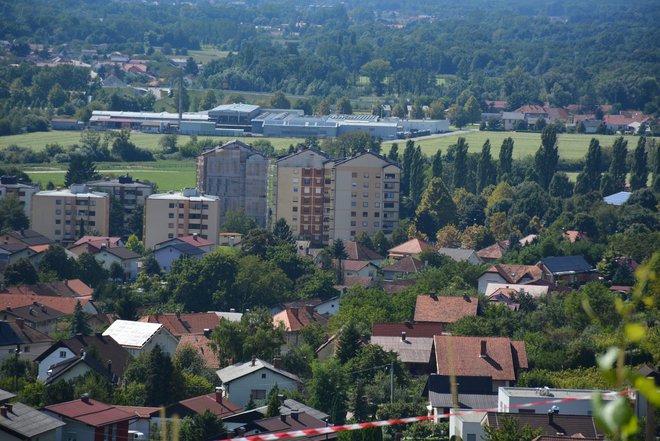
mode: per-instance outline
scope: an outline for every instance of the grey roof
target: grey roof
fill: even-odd
[[[617,206],[625,204],[630,197],[631,196],[631,192],[622,191],[617,193],[607,196],[603,198],[604,202],[611,205],[617,205]]]
[[[263,369],[267,369],[297,382],[301,381],[299,377],[287,371],[276,368],[271,364],[262,360],[257,358],[253,366],[251,361],[242,362],[217,370],[216,373],[222,382],[226,383],[253,373]]]
[[[585,260],[583,256],[579,255],[577,256],[570,256],[550,257],[542,258],[541,261],[544,266],[553,274],[569,273],[581,273],[594,271],[594,268]]]
[[[177,243],[169,245],[183,254],[190,256],[201,255],[205,254],[205,252],[199,248],[187,243]],[[166,248],[168,247],[163,247]]]
[[[0,402],[2,402],[6,401],[15,397],[16,395],[8,391],[1,389],[0,390]]]
[[[129,249],[124,247],[113,247],[109,248],[105,248],[103,251],[107,252],[123,260],[136,259],[140,258],[140,255]]]
[[[400,336],[371,336],[371,344],[380,346],[386,351],[391,351],[397,353],[399,359],[405,363],[429,363],[433,341],[433,337],[408,337],[403,341]]]
[[[467,261],[474,254],[477,258],[475,250],[470,249],[456,248],[443,248],[438,248],[438,253],[449,257],[453,260],[458,262],[463,261]]]
[[[7,413],[7,417],[0,418],[0,432],[4,431],[17,434],[22,438],[32,438],[65,425],[65,423],[48,415],[21,403],[14,403],[12,411]]]
[[[497,394],[458,394],[458,404],[460,409],[492,409],[497,408]],[[442,393],[431,391],[429,391],[429,402],[432,407],[441,408],[449,408],[453,407],[452,397],[451,393]]]
[[[14,231],[10,232],[6,234],[31,246],[49,244],[53,242],[46,237],[39,233],[33,230],[25,229],[26,230]]]
[[[502,115],[502,119],[525,120],[524,119],[524,114],[520,112],[503,112]]]

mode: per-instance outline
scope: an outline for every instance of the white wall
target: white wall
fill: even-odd
[[[482,294],[486,292],[486,289],[489,283],[507,283],[498,273],[484,273],[478,280],[478,291]]]
[[[38,371],[38,379],[44,381],[48,378],[47,372],[50,366],[73,357],[76,355],[69,349],[65,347],[61,347],[50,354],[39,364]],[[65,357],[60,357],[60,353],[63,350]]]
[[[261,369],[243,377],[232,381],[225,385],[227,398],[232,402],[241,406],[245,406],[250,400],[250,394],[253,389],[257,390],[261,389],[266,391],[266,397],[276,383],[280,390],[298,390],[298,383],[295,381],[265,368]]]

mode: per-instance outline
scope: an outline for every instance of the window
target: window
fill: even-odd
[[[362,212],[362,217],[368,217],[368,212]]]
[[[55,222],[56,225],[60,225],[61,224],[61,220],[59,219],[58,218]]]
[[[363,207],[368,207],[368,202],[363,202]]]
[[[66,358],[66,351],[62,350],[60,351],[59,352],[59,357],[62,358]]]
[[[299,184],[299,178],[293,178],[293,183],[297,184],[298,182]]]
[[[174,213],[169,213],[168,217],[171,219],[175,218],[174,217]]]
[[[355,231],[351,231],[350,234],[350,236],[354,237],[356,234],[356,232]]]
[[[293,190],[294,193],[298,193],[299,191],[298,187],[294,187]]]
[[[209,205],[207,204],[202,204],[202,209],[208,209],[209,207]]]
[[[363,176],[363,178],[369,178],[369,173],[364,173]]]
[[[381,205],[380,202],[375,202],[375,208],[380,208]]]
[[[70,210],[65,210],[65,214],[66,216],[70,216],[72,215],[72,211]]]
[[[363,228],[364,227],[368,227],[368,222],[364,221],[362,223]]]
[[[351,185],[352,188],[357,188],[357,185],[354,181]]]
[[[311,185],[311,178],[303,178],[303,185]]]
[[[378,181],[375,185],[376,188],[381,188],[381,183],[379,182]]]
[[[71,225],[71,221],[70,220],[66,220],[65,223],[67,225]]]
[[[88,212],[89,216],[94,216],[96,215],[95,211],[90,211]]]
[[[467,434],[467,441],[476,441],[476,434]]]
[[[184,218],[184,214],[183,213],[179,213],[178,216],[179,219],[183,219]]]
[[[363,193],[363,198],[367,198],[369,197],[369,193],[368,192],[364,192],[366,193]]]
[[[62,214],[62,210],[60,209],[56,209],[56,215],[60,215]]]
[[[310,192],[310,188],[308,187],[304,187],[304,192],[305,194],[309,194]]]
[[[378,218],[379,216],[380,218],[380,214],[379,212],[375,212],[374,215],[374,217]]]
[[[292,211],[294,212],[298,212],[298,207],[292,207]]]
[[[28,346],[24,346],[22,347],[23,351],[23,352],[27,353],[30,352],[30,347]]]
[[[377,221],[375,222],[374,223],[374,227],[379,227],[380,225],[381,224]]]
[[[262,400],[266,398],[266,390],[258,389],[255,389],[251,390],[251,396],[252,400]]]
[[[169,233],[168,236],[169,239],[172,239],[174,237],[173,233]]]
[[[350,223],[351,228],[352,227],[356,226],[357,222],[356,224],[356,221],[352,220]]]
[[[61,234],[61,230],[57,229],[54,231],[55,235],[59,235]]]
[[[365,188],[365,189],[369,188],[369,184],[370,183],[367,182],[363,183],[363,188]]]
[[[261,376],[262,379],[266,379],[266,375],[267,377],[266,373],[262,373]]]
[[[173,229],[174,227],[174,223],[168,223],[168,228]]]
[[[184,208],[184,204],[183,203],[179,203],[178,206],[180,208]]]
[[[352,176],[353,178],[357,178],[357,172],[352,172]]]
[[[356,192],[352,192],[351,195],[352,198],[356,198],[357,197],[357,193]]]
[[[89,225],[91,226],[95,226],[95,221],[90,221],[92,220],[88,221]]]
[[[351,217],[355,217],[356,216],[356,212],[354,211],[351,212]]]
[[[356,202],[354,201],[352,201],[351,204],[352,207],[356,207]]]
[[[321,194],[321,188],[315,188],[315,194]]]
[[[56,205],[62,205],[62,200],[60,199],[56,199]]]
[[[180,223],[178,224],[178,228],[184,228],[184,224]]]

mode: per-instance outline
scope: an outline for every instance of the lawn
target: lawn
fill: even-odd
[[[491,152],[494,157],[498,157],[500,146],[505,138],[512,137],[514,141],[513,159],[520,159],[535,153],[540,145],[540,133],[512,132],[480,132],[476,131],[465,134],[453,135],[416,141],[416,145],[420,145],[423,153],[430,156],[440,148],[444,153],[451,144],[455,144],[458,137],[463,136],[469,144],[469,151],[475,153],[480,151],[487,138],[491,141]],[[565,160],[574,160],[584,158],[591,139],[595,137],[599,139],[602,147],[608,147],[612,145],[617,136],[612,135],[559,134],[558,143],[560,157]],[[387,153],[392,142],[397,142],[401,151],[406,140],[384,142],[384,149]],[[629,151],[637,145],[637,137],[627,136]]]
[[[228,51],[221,51],[211,46],[203,46],[201,50],[188,50],[188,56],[191,56],[196,62],[204,64],[215,59],[222,58],[226,58],[229,53]]]
[[[79,142],[80,138],[81,132],[77,131],[53,131],[49,132],[37,132],[26,134],[7,136],[0,136],[0,150],[10,145],[15,144],[22,147],[27,147],[37,151],[43,150],[47,144],[57,143],[63,146],[71,145]],[[154,151],[160,150],[159,141],[163,135],[155,134],[148,134],[137,132],[131,132],[131,140],[139,147]],[[280,150],[287,149],[290,144],[296,144],[302,141],[301,139],[287,138],[240,138],[243,142],[250,144],[253,140],[262,139],[270,141],[276,150]],[[217,140],[219,145],[235,138],[229,137],[213,137],[212,139]],[[184,144],[189,141],[190,137],[185,135],[178,136],[178,144]]]

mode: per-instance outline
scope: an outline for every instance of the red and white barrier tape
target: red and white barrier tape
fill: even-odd
[[[419,416],[352,424],[332,426],[275,433],[258,434],[245,437],[229,438],[233,441],[272,441],[282,439],[321,435],[345,431],[357,430],[374,427],[381,427],[402,424],[406,424],[443,418],[447,418],[451,415],[462,415],[478,413],[497,412],[498,408],[493,408],[461,410],[431,416]],[[595,395],[627,395],[632,394],[633,390],[625,390],[617,392],[610,392],[603,394],[594,394],[578,398],[574,397],[542,401],[509,406],[508,409],[521,408],[526,408],[544,405],[551,405],[568,402],[592,399]]]

